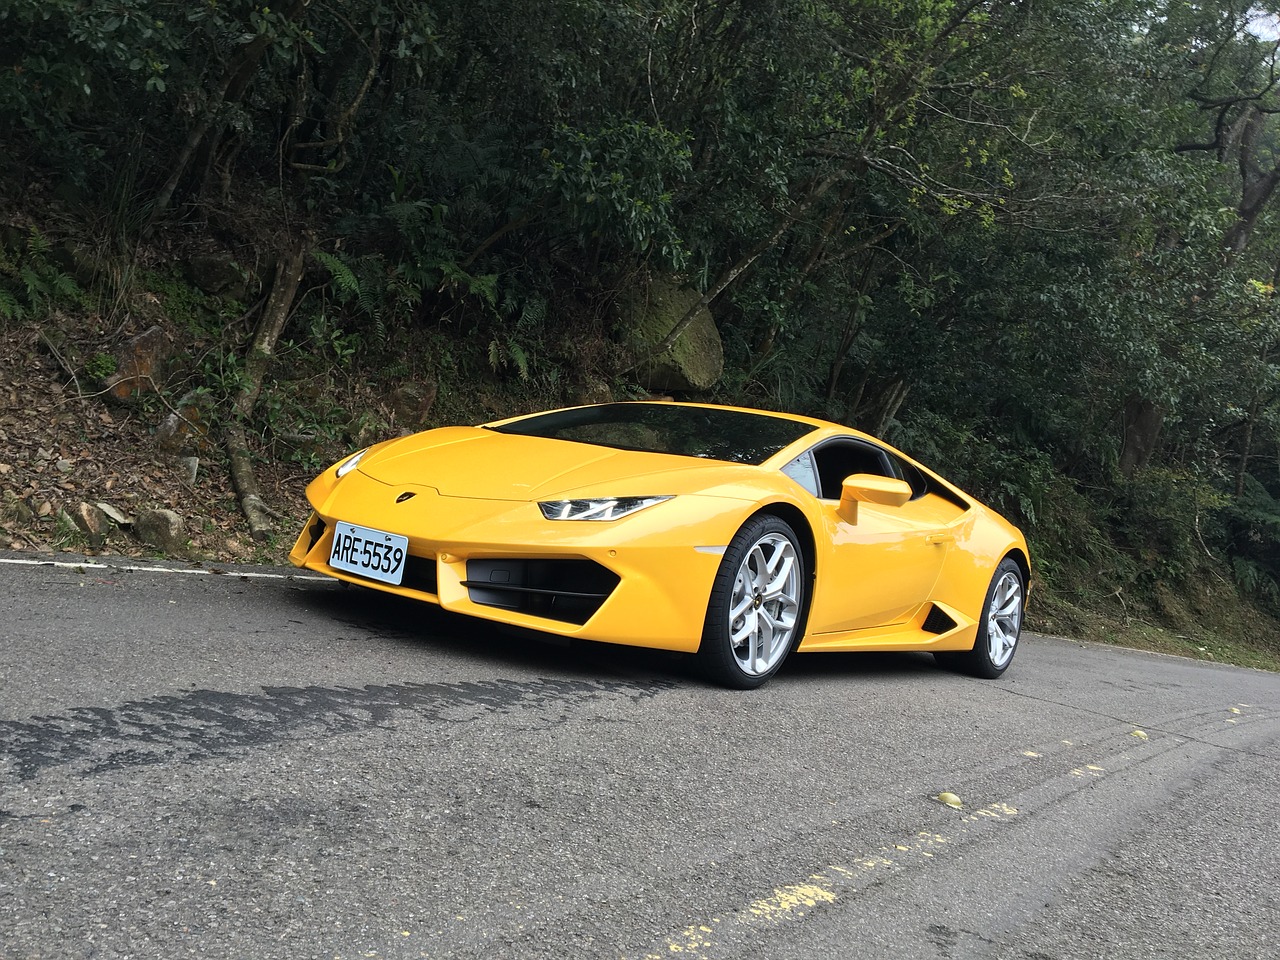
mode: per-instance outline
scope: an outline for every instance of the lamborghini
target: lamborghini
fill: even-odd
[[[856,430],[804,416],[704,404],[649,401],[579,406],[469,426],[443,427],[383,442],[351,454],[313,479],[305,493],[313,511],[289,555],[295,565],[365,587],[438,605],[447,610],[564,637],[693,653],[712,682],[739,689],[757,688],[776,674],[792,651],[928,651],[942,664],[988,679],[1006,671],[1017,648],[1030,580],[1029,552],[1023,535],[999,514],[894,448]]]

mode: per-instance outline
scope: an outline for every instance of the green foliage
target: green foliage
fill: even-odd
[[[84,368],[87,375],[94,380],[99,381],[104,380],[116,372],[117,364],[115,357],[109,354],[101,353],[95,353],[86,362]]]
[[[1232,501],[1225,512],[1232,550],[1231,565],[1235,579],[1242,589],[1271,603],[1275,608],[1280,609],[1280,501],[1267,486],[1254,477],[1246,475],[1243,496]]]
[[[42,314],[52,307],[79,304],[83,299],[84,293],[73,277],[63,271],[53,259],[50,243],[37,229],[31,228],[18,248],[12,250],[0,244],[0,321],[19,321],[30,318],[40,319]]]
[[[1124,497],[1117,505],[1117,529],[1124,541],[1138,556],[1142,568],[1149,579],[1182,582],[1194,571],[1205,568],[1213,559],[1206,542],[1205,529],[1212,535],[1216,526],[1216,514],[1231,501],[1196,474],[1162,467],[1150,467],[1139,472],[1122,488]]]
[[[617,350],[613,305],[636,286],[661,277],[709,291],[727,356],[722,398],[822,414],[887,435],[1026,525],[1045,580],[1087,595],[1090,578],[1134,590],[1196,577],[1216,563],[1262,597],[1280,577],[1274,507],[1280,470],[1280,235],[1266,178],[1274,166],[1277,50],[1247,22],[1278,5],[895,0],[466,0],[259,4],[243,0],[0,3],[0,122],[10,134],[0,164],[13,196],[55,197],[117,243],[136,241],[148,228],[169,242],[209,226],[220,241],[275,256],[283,223],[323,236],[278,362],[310,377],[358,378],[362,369],[445,372],[456,413],[470,396],[561,397],[588,378],[609,381],[620,394],[638,390]],[[196,342],[190,364],[216,394],[229,395],[242,380],[240,306],[207,297],[162,270],[134,276]],[[0,249],[0,321],[18,323],[83,297],[58,254],[36,233]],[[276,436],[333,438],[348,426],[336,412],[267,398],[265,429]],[[1143,438],[1132,411],[1152,413]],[[431,345],[409,357],[404,341]]]
[[[584,247],[607,240],[621,250],[651,256],[654,267],[679,271],[688,260],[675,219],[673,187],[689,177],[691,154],[686,138],[651,124],[611,117],[605,125],[588,132],[558,125],[542,154],[545,164],[546,189],[562,209],[568,228],[576,230]]]
[[[211,297],[169,270],[144,269],[139,271],[134,281],[139,288],[155,296],[163,307],[167,317],[181,329],[199,340],[219,339],[223,336],[226,319],[239,313],[243,308],[238,302]]]

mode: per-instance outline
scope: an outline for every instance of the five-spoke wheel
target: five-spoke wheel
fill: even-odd
[[[1015,653],[1021,630],[1025,600],[1025,586],[1022,570],[1012,558],[1006,558],[998,566],[987,592],[974,648],[968,652],[936,654],[936,658],[945,665],[954,666],[978,677],[993,679],[999,676],[1007,669]]]
[[[777,517],[759,514],[744,525],[727,548],[712,590],[699,656],[710,679],[737,689],[756,688],[776,673],[796,641],[801,624],[806,585],[804,558],[792,527]]]

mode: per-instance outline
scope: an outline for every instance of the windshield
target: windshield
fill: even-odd
[[[613,403],[535,415],[490,429],[503,433],[552,438],[610,447],[757,465],[814,429],[812,425],[783,417],[722,408],[685,406],[668,403]]]

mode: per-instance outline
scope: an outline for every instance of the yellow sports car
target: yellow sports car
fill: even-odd
[[[575,407],[467,427],[440,428],[370,446],[324,471],[305,491],[314,511],[289,555],[294,564],[353,583],[439,605],[447,610],[568,637],[696,653],[710,679],[733,688],[756,688],[775,674],[791,651],[932,651],[940,661],[982,677],[996,678],[1010,665],[1019,637],[1030,573],[1028,548],[1022,534],[1001,516],[896,450],[862,433],[817,419],[731,407],[669,402],[635,402]]]

